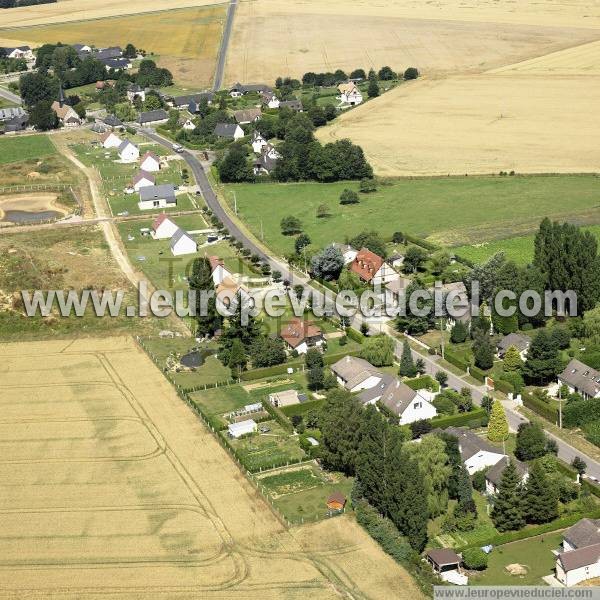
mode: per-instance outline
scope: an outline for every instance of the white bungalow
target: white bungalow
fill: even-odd
[[[155,239],[159,240],[164,239],[171,239],[179,228],[164,212],[155,219],[155,220],[152,226],[151,236]]]
[[[257,426],[256,422],[252,419],[248,419],[240,422],[230,424],[228,427],[228,435],[233,438],[237,438],[257,431]]]
[[[335,363],[330,367],[338,382],[341,385],[351,392],[356,392],[374,387],[381,382],[383,376],[377,369],[366,360],[352,356],[346,356]]]
[[[110,131],[101,136],[101,141],[102,145],[105,149],[114,148],[118,148],[122,144],[122,140],[114,132]]]
[[[160,170],[160,160],[158,156],[152,152],[148,150],[142,158],[140,168],[147,172],[156,172]]]
[[[171,238],[170,247],[171,251],[174,256],[178,256],[197,253],[197,243],[187,232],[182,229],[178,229]]]
[[[262,148],[268,145],[267,140],[261,135],[259,131],[254,131],[251,142],[253,150],[253,152],[257,154],[261,154]]]
[[[119,156],[122,162],[130,163],[138,160],[140,155],[139,148],[128,140],[123,140],[119,146],[118,149]]]
[[[469,475],[473,474],[488,467],[492,467],[506,456],[497,448],[482,438],[471,431],[463,428],[455,427],[449,427],[444,430],[458,439],[459,449],[463,463],[468,471]]]
[[[150,186],[154,186],[156,182],[155,177],[151,174],[141,169],[134,177],[132,181],[132,186],[135,192],[139,192],[141,188]]]
[[[210,256],[208,259],[210,264],[213,282],[215,286],[219,285],[227,278],[231,278],[232,274],[227,270],[222,259],[221,259],[216,256]]]
[[[187,119],[183,124],[182,127],[183,129],[188,131],[192,131],[196,129],[196,125],[194,123],[191,119]]]

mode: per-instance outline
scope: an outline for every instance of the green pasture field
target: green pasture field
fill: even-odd
[[[239,184],[226,186],[227,201],[233,206],[233,191],[237,197],[238,213],[255,235],[260,238],[262,226],[265,243],[280,255],[293,252],[295,237],[281,235],[280,223],[282,218],[291,215],[299,218],[314,247],[323,247],[335,241],[341,242],[365,229],[375,229],[388,238],[397,230],[447,246],[460,246],[533,233],[544,216],[584,224],[600,223],[600,207],[598,200],[600,181],[595,175],[560,175],[562,176],[467,177],[395,179],[380,183],[376,192],[360,195],[360,204],[340,206],[339,197],[344,188],[358,189],[358,182],[271,184]],[[332,213],[330,217],[317,219],[316,210],[321,203],[328,205]]]
[[[47,135],[26,135],[15,137],[6,137],[0,138],[0,164],[5,164],[40,158],[56,154],[57,150]]]

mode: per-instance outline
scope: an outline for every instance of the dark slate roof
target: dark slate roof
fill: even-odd
[[[104,48],[99,50],[94,53],[95,57],[101,60],[105,59],[120,58],[122,55],[122,49],[119,47],[110,47],[108,48]]]
[[[213,100],[215,96],[213,92],[203,92],[194,94],[178,96],[173,98],[173,105],[176,107],[183,107],[188,106],[193,103],[196,104],[200,102],[203,98],[207,98],[209,102]]]
[[[113,69],[123,69],[127,68],[130,63],[128,59],[122,58],[98,58],[99,61],[103,63],[107,67]]]
[[[167,203],[174,204],[176,203],[175,192],[173,184],[164,184],[153,186],[148,186],[141,188],[139,192],[140,196],[140,201],[150,201],[164,199]]]
[[[558,376],[560,380],[577,389],[582,391],[589,396],[594,397],[600,393],[600,372],[590,367],[576,359],[571,359],[564,371]]]
[[[594,519],[584,518],[579,521],[567,529],[563,533],[563,538],[572,546],[578,549],[596,544],[600,544],[600,519]]]
[[[0,47],[0,50],[4,51],[6,55],[10,54],[15,50],[28,51],[32,49],[28,46],[20,46],[16,47]]]
[[[24,130],[27,126],[29,121],[29,115],[26,113],[14,117],[6,121],[4,127],[6,132],[11,132],[20,131]]]
[[[137,84],[133,83],[132,83],[128,85],[127,90],[129,92],[135,93],[139,93],[144,91],[144,89]]]
[[[145,112],[141,112],[138,120],[139,124],[150,123],[169,119],[168,113],[163,109],[159,109],[151,111]]]
[[[382,378],[378,384],[372,387],[362,391],[358,396],[358,400],[363,404],[367,404],[371,402],[377,398],[381,397],[387,387],[392,384],[395,379],[392,375],[382,374]]]
[[[502,475],[506,467],[509,463],[509,458],[507,457],[500,461],[488,469],[485,476],[496,488],[500,483]],[[527,465],[513,458],[513,464],[515,465],[517,472],[522,480],[524,476],[528,473],[528,469]]]
[[[85,47],[90,47],[91,49],[91,45],[89,44],[84,44],[78,43],[76,44],[71,44],[71,47],[75,49],[78,53],[81,52],[83,52],[85,54],[89,54],[89,52],[81,50]]]
[[[254,161],[254,166],[263,169],[269,173],[274,169],[277,163],[277,159],[272,158],[265,153],[263,153]]]
[[[280,101],[279,108],[281,108],[285,107],[295,111],[299,112],[303,110],[303,106],[301,101],[296,99],[292,100],[284,101]]]
[[[214,135],[225,138],[233,138],[236,131],[239,126],[236,124],[222,123],[218,123],[215,127],[214,131]]]
[[[500,356],[505,354],[509,347],[515,346],[520,352],[528,348],[531,342],[531,338],[525,335],[516,333],[510,333],[502,338],[498,343],[497,346]]]
[[[582,567],[589,566],[597,562],[600,557],[600,543],[599,543],[571,551],[561,553],[558,555],[558,559],[561,563],[565,571],[571,571]]]
[[[118,127],[123,126],[123,123],[114,115],[108,115],[103,119],[103,123],[111,127]]]
[[[440,567],[456,564],[460,564],[461,560],[457,553],[453,550],[448,548],[433,549],[427,550],[426,555],[429,558],[437,565]]]
[[[458,438],[460,452],[463,462],[469,459],[481,451],[485,451],[498,454],[502,454],[501,450],[491,444],[481,437],[466,428],[452,427],[445,428],[445,432]]]
[[[271,87],[264,84],[241,84],[238,82],[231,87],[229,91],[238,91],[242,93],[257,92],[271,92],[273,91]]]
[[[0,108],[0,121],[7,121],[25,114],[25,112],[23,108],[19,106],[19,107]]]

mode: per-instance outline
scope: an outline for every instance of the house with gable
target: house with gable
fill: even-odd
[[[255,122],[259,120],[262,114],[261,110],[258,108],[249,108],[241,110],[234,111],[233,115],[235,119],[238,124],[249,124]]]
[[[348,355],[338,361],[329,367],[336,377],[338,383],[350,392],[357,392],[363,390],[369,389],[379,384],[383,376],[377,369],[366,360],[356,357]]]
[[[34,55],[31,47],[27,46],[20,46],[18,47],[0,47],[0,50],[4,52],[0,53],[7,58],[14,59],[24,59],[29,61],[34,59]]]
[[[122,141],[119,136],[117,136],[114,132],[110,131],[102,135],[100,139],[102,144],[105,149],[113,148],[117,148],[121,145]]]
[[[510,461],[509,457],[506,456],[488,469],[485,474],[486,492],[490,496],[495,495],[498,491],[504,471]],[[528,466],[524,463],[513,458],[512,461],[515,466],[518,476],[523,484],[529,476]]]
[[[134,83],[131,83],[127,88],[127,97],[130,103],[133,103],[137,97],[141,102],[144,102],[146,98],[146,93],[145,89]]]
[[[299,318],[294,318],[281,327],[280,335],[289,349],[294,350],[299,354],[306,354],[309,348],[314,347],[320,348],[325,342],[322,330],[312,322]]]
[[[261,101],[263,105],[270,109],[277,109],[280,105],[280,101],[272,91],[268,91],[261,94]]]
[[[361,280],[374,286],[380,286],[396,279],[399,277],[394,269],[380,257],[366,248],[362,248],[356,255],[350,266],[350,270],[359,276]]]
[[[563,532],[562,551],[556,552],[556,561],[555,565],[556,577],[561,584],[568,587],[572,587],[585,580],[600,577],[600,519],[583,518]]]
[[[168,114],[163,108],[145,112],[141,112],[138,119],[138,123],[143,126],[144,125],[148,125],[166,123],[169,118]]]
[[[362,94],[356,85],[352,82],[346,82],[338,85],[338,91],[340,92],[340,96],[337,98],[343,103],[348,104],[354,106],[363,103],[363,98]]]
[[[151,151],[147,151],[144,155],[141,160],[140,168],[147,172],[158,172],[160,169],[160,159],[155,153]]]
[[[427,390],[414,390],[398,379],[390,375],[382,374],[379,382],[374,386],[361,392],[357,398],[365,405],[380,403],[399,418],[399,424],[404,425],[420,420],[431,419],[437,415],[437,411],[431,401],[436,396]]]
[[[450,426],[443,431],[454,436],[458,439],[459,449],[462,461],[470,475],[487,467],[493,467],[506,456],[499,449],[491,444],[482,437],[465,428]]]
[[[215,127],[213,134],[217,137],[225,139],[236,140],[240,139],[245,136],[243,129],[237,124],[222,123],[218,123]]]
[[[134,176],[132,180],[132,187],[135,192],[139,192],[141,188],[151,186],[155,186],[156,182],[155,176],[143,170],[139,170]]]
[[[139,191],[139,199],[138,206],[141,210],[145,210],[155,208],[168,208],[176,206],[177,202],[175,194],[175,190],[172,183],[157,185],[142,187]]]
[[[164,239],[171,239],[175,233],[179,228],[165,213],[161,213],[155,220],[152,225],[151,235],[153,239],[159,240]]]
[[[187,131],[192,131],[196,129],[196,126],[192,120],[188,118],[189,119],[185,119],[182,125],[182,128]]]
[[[268,142],[262,135],[259,131],[255,130],[252,136],[251,143],[254,153],[259,154],[261,153],[263,147],[267,146]]]
[[[122,162],[127,163],[131,163],[137,161],[139,158],[139,148],[134,144],[127,139],[126,139],[121,142],[118,149],[119,156]]]
[[[170,245],[171,252],[174,256],[178,256],[196,253],[198,249],[197,247],[197,243],[187,232],[180,228],[178,228],[171,238]]]
[[[497,345],[497,356],[502,359],[505,355],[508,349],[513,346],[518,350],[522,360],[525,360],[531,342],[531,338],[523,334],[515,333],[510,333],[502,338]]]
[[[572,358],[565,369],[557,377],[559,386],[564,385],[568,387],[570,393],[579,393],[584,399],[596,398],[600,398],[600,372],[588,366],[584,363],[574,358]]]
[[[230,89],[230,96],[233,98],[237,98],[241,97],[246,94],[251,93],[255,93],[262,94],[266,92],[273,92],[272,88],[265,84],[242,84],[237,81]]]

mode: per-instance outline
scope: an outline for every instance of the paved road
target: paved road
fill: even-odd
[[[270,265],[272,269],[281,271],[292,284],[307,284],[307,280],[290,271],[288,266],[269,256],[244,232],[222,207],[198,159],[188,151],[184,151],[182,155],[191,169],[208,206],[229,231],[233,238],[240,241],[255,254]],[[464,387],[470,388],[475,405],[480,405],[483,397],[486,393],[485,386],[475,385],[454,374],[439,364],[439,356],[424,356],[412,349],[413,360],[420,358],[425,362],[426,372],[432,376],[440,370],[445,372],[448,377],[447,386],[459,392]],[[588,466],[587,473],[600,480],[600,464],[547,431],[548,437],[556,441],[559,449],[558,457],[570,464],[575,456],[581,456]],[[511,431],[516,431],[519,424],[529,421],[517,412],[512,402],[507,401],[503,403]],[[169,148],[172,146],[172,142],[158,135],[152,130],[145,129],[141,131],[151,139]],[[402,352],[402,343],[396,342],[396,356],[400,359]],[[351,325],[360,328],[362,317],[356,317]],[[391,336],[392,330],[388,325],[383,325],[381,330]],[[322,296],[315,288],[310,289],[319,300]],[[379,333],[379,327],[373,327],[373,333]]]
[[[1,97],[7,100],[12,103],[19,105],[23,102],[22,101],[21,97],[6,89],[2,87],[0,87],[0,97]]]
[[[230,0],[230,3],[228,7],[227,15],[216,64],[213,88],[216,91],[220,90],[222,85],[226,61],[227,52],[232,30],[233,23],[238,2],[238,0]]]

